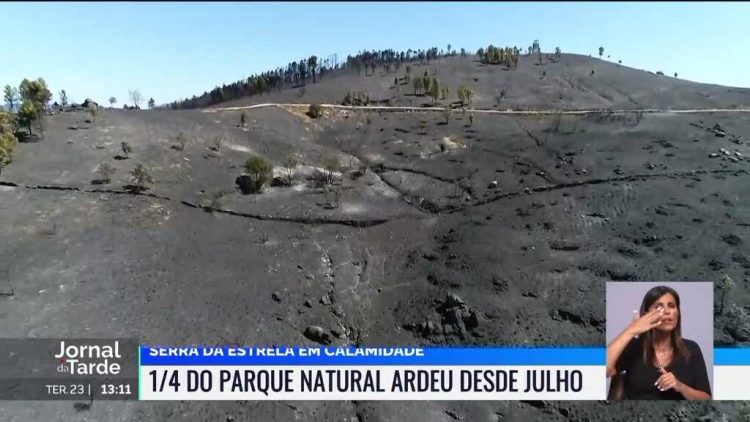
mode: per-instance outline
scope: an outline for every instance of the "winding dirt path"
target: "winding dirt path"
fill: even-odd
[[[733,109],[610,109],[557,110],[553,109],[541,110],[514,110],[510,109],[502,110],[467,108],[466,112],[481,114],[512,115],[552,115],[556,114],[571,115],[581,115],[607,113],[620,114],[640,113],[647,114],[691,114],[714,113],[750,113],[750,109],[743,108]],[[443,112],[447,107],[389,106],[352,106],[333,104],[318,104],[324,108],[350,110],[357,110],[419,112]],[[224,111],[231,111],[271,107],[310,107],[309,103],[263,103],[247,106],[207,108],[201,111],[208,113]],[[449,108],[453,110],[462,110],[459,108]]]

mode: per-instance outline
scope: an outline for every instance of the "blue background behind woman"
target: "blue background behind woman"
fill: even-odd
[[[640,309],[631,322],[607,347],[607,376],[612,378],[609,399],[678,400],[682,399],[695,400],[707,400],[711,398],[711,387],[704,357],[700,346],[694,341],[682,337],[683,310],[680,304],[680,296],[675,290],[667,286],[657,286],[650,289],[643,298]]]

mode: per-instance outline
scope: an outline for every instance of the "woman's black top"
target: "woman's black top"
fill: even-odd
[[[618,373],[626,370],[625,381],[625,399],[644,400],[684,400],[683,396],[673,389],[662,392],[654,384],[661,375],[659,368],[652,363],[644,363],[641,342],[641,338],[634,338],[628,344],[616,363],[616,369]],[[690,353],[689,360],[673,357],[672,362],[665,368],[667,372],[673,373],[677,380],[697,390],[704,391],[710,395],[711,391],[704,359],[700,347],[692,340],[682,339]]]

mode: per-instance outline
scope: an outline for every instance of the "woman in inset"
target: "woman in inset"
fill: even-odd
[[[607,347],[607,377],[614,377],[612,389],[620,388],[620,394],[610,395],[610,398],[645,400],[711,400],[711,391],[704,359],[698,343],[681,337],[681,319],[680,298],[676,291],[667,286],[658,286],[649,290],[644,297],[641,305],[640,312],[634,319]]]

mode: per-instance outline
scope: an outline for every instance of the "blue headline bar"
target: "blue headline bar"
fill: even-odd
[[[740,347],[736,348],[714,348],[714,364],[718,365],[737,366],[750,365],[750,347]]]
[[[526,348],[522,347],[508,348],[447,348],[439,347],[425,348],[389,347],[367,348],[339,347],[287,347],[273,348],[250,347],[160,347],[140,346],[140,365],[440,365],[444,366],[461,365],[506,365],[510,366],[537,365],[605,366],[606,362],[606,353],[604,347],[584,347]]]

